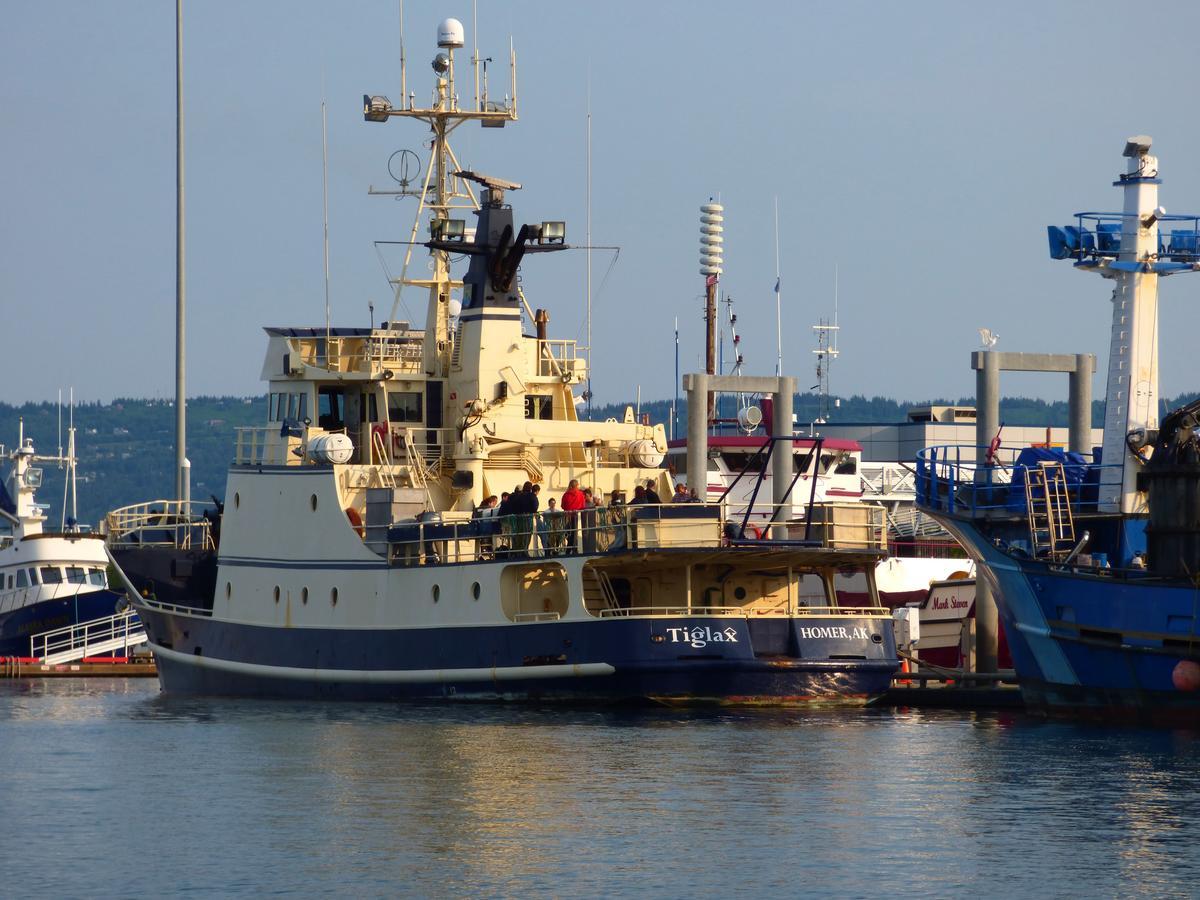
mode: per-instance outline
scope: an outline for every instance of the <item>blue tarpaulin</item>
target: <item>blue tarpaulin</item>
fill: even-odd
[[[1083,483],[1089,468],[1088,460],[1081,454],[1059,448],[1027,447],[1020,452],[1013,467],[1011,485],[1007,502],[1007,508],[1014,513],[1023,513],[1027,506],[1025,469],[1038,467],[1042,462],[1055,462],[1063,465],[1067,485],[1073,499],[1078,499],[1078,490]]]

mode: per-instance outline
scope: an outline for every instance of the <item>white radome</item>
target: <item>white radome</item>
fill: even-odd
[[[437,43],[440,48],[460,48],[464,46],[464,26],[458,19],[448,18],[439,23],[437,34]]]

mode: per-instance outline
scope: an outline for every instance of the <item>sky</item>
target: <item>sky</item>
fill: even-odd
[[[784,371],[814,384],[814,323],[833,317],[836,268],[840,355],[831,372],[831,392],[916,400],[974,394],[969,358],[983,326],[999,334],[998,350],[1098,354],[1095,396],[1102,397],[1111,312],[1107,282],[1047,258],[1045,225],[1068,223],[1077,210],[1119,210],[1124,139],[1150,133],[1164,182],[1159,199],[1170,213],[1200,212],[1200,125],[1190,101],[1200,4],[1163,2],[1147,6],[1146,40],[1135,42],[1132,6],[1116,2],[908,3],[558,3],[480,0],[477,10],[480,54],[490,56],[493,93],[506,82],[509,35],[518,53],[519,121],[502,130],[460,129],[454,145],[463,164],[525,185],[510,196],[520,221],[567,220],[568,243],[585,244],[587,113],[592,112],[592,244],[620,246],[620,252],[593,250],[593,387],[599,404],[673,394],[675,321],[680,322],[682,371],[694,371],[704,349],[698,207],[712,196],[726,206],[724,291],[735,300],[747,374],[772,374],[776,365],[774,204],[778,201]],[[416,121],[363,122],[362,94],[399,95],[399,4],[377,0],[337,5],[310,0],[184,1],[188,394],[259,394],[266,325],[316,325],[324,322],[321,102],[327,102],[330,284],[333,324],[356,325],[386,318],[392,295],[375,241],[406,240],[416,202],[367,194],[392,187],[386,161],[398,148],[421,150],[426,134]],[[81,400],[174,395],[175,207],[174,4],[162,0],[5,3],[0,31],[0,199],[0,400],[49,400],[70,386]],[[528,257],[521,274],[530,305],[549,309],[551,337],[585,338],[585,252]],[[1200,277],[1166,279],[1160,308],[1162,394],[1197,389],[1191,354],[1200,318]],[[472,39],[472,4],[409,0],[403,7],[409,90],[429,97],[437,22],[456,14]],[[1005,394],[1066,399],[1062,376],[1005,375]],[[413,294],[401,317],[423,319],[424,299]]]

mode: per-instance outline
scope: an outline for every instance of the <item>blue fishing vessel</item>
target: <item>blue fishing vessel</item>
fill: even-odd
[[[1113,282],[1113,316],[1102,447],[1090,455],[1047,447],[1005,448],[997,440],[987,447],[930,447],[918,456],[918,504],[942,522],[977,560],[979,574],[993,590],[1026,702],[1036,711],[1200,725],[1200,403],[1191,403],[1159,420],[1157,283],[1163,276],[1200,270],[1200,218],[1169,214],[1158,204],[1158,165],[1148,136],[1135,136],[1126,142],[1127,170],[1113,183],[1125,193],[1121,213],[1077,213],[1074,225],[1048,228],[1050,255]]]

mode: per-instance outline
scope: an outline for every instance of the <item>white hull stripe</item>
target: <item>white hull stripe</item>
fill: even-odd
[[[403,684],[522,681],[552,678],[588,677],[614,674],[616,668],[606,663],[594,663],[567,665],[410,670],[374,670],[320,669],[262,665],[187,654],[150,643],[156,656],[175,663],[242,675],[285,680],[330,683],[383,684],[398,683]]]

